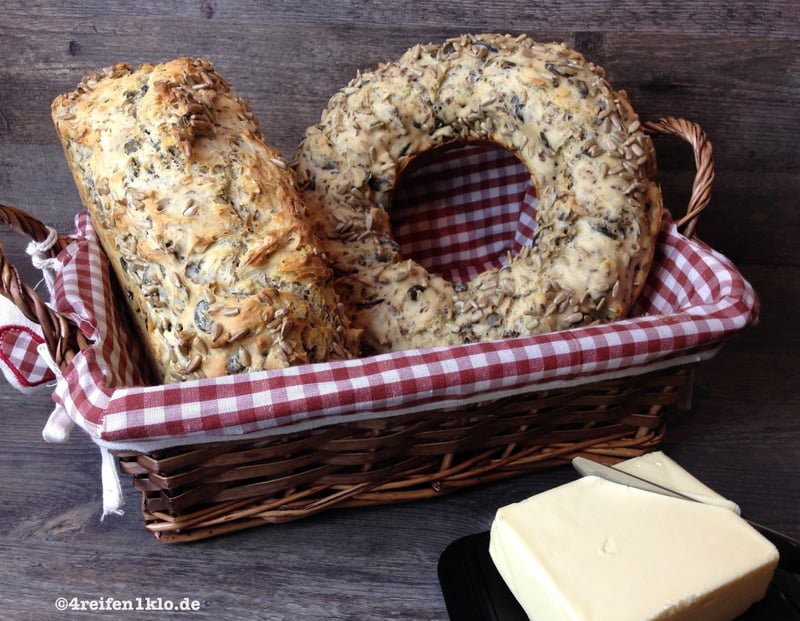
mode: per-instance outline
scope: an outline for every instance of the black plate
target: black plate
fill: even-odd
[[[489,533],[485,532],[461,538],[450,544],[441,555],[438,565],[439,581],[451,621],[527,621],[526,615],[498,573],[489,554]],[[800,621],[800,585],[794,575],[778,570],[763,600],[755,604],[735,621]]]

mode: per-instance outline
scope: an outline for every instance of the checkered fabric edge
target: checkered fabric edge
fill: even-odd
[[[21,387],[29,388],[39,386],[45,383],[54,381],[54,376],[45,361],[38,355],[37,347],[45,341],[41,336],[26,326],[10,324],[0,326],[0,359],[14,376]]]

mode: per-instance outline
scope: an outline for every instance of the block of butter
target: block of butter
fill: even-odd
[[[763,598],[778,563],[778,553],[774,546],[748,524],[714,491],[697,487],[692,476],[663,454],[624,467],[650,469],[660,456],[661,478],[652,477],[662,484],[680,482],[683,489],[721,500],[714,506],[642,491],[595,477],[585,477],[499,509],[490,532],[490,556],[503,579],[529,617],[535,621],[658,621],[730,621],[745,612],[753,603]]]

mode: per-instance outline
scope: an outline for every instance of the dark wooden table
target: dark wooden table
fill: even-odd
[[[716,358],[697,369],[692,411],[671,414],[664,450],[714,488],[738,502],[750,517],[800,538],[800,417],[797,310],[800,305],[798,197],[800,188],[800,6],[794,0],[754,2],[733,1],[519,2],[269,2],[208,0],[160,2],[7,0],[0,16],[0,202],[17,206],[62,231],[69,231],[80,204],[49,119],[49,102],[60,92],[72,89],[86,71],[123,61],[135,64],[183,55],[207,56],[252,105],[270,142],[290,156],[305,128],[316,121],[329,96],[362,69],[395,57],[411,45],[476,31],[526,32],[542,40],[566,40],[606,69],[611,82],[627,90],[643,119],[680,115],[702,124],[714,144],[717,174],[712,203],[700,221],[699,236],[732,259],[754,285],[762,302],[761,324],[731,340]],[[99,452],[79,431],[64,445],[48,445],[40,437],[52,405],[47,394],[25,397],[3,383],[0,392],[0,619],[121,618],[115,612],[58,612],[56,598],[85,600],[196,601],[200,609],[183,618],[247,619],[444,619],[446,613],[436,574],[438,556],[453,539],[488,529],[497,507],[574,478],[568,467],[534,474],[433,500],[360,510],[334,511],[298,522],[260,528],[193,545],[170,546],[159,543],[142,528],[138,496],[126,484],[127,514],[100,521]],[[687,148],[668,139],[659,144],[661,177],[668,208],[681,213],[694,172]],[[0,230],[4,250],[15,265],[25,264],[24,239]],[[142,613],[135,618],[173,618],[165,612]]]

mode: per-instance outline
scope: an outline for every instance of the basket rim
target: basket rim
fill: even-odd
[[[682,356],[659,361],[640,367],[636,367],[568,380],[555,380],[529,387],[525,390],[498,391],[458,402],[449,402],[446,408],[439,409],[429,406],[405,409],[397,409],[380,412],[365,412],[337,417],[335,421],[314,419],[283,425],[278,428],[263,429],[235,435],[214,434],[204,431],[178,436],[142,440],[136,439],[117,440],[92,437],[92,441],[99,447],[114,452],[132,452],[141,454],[181,447],[197,447],[273,438],[311,431],[343,424],[347,425],[360,422],[405,416],[421,411],[446,414],[450,409],[468,407],[477,403],[507,399],[532,391],[547,392],[567,389],[616,380],[626,380],[643,375],[690,366],[713,359],[723,346],[722,342],[712,347],[688,353]]]

